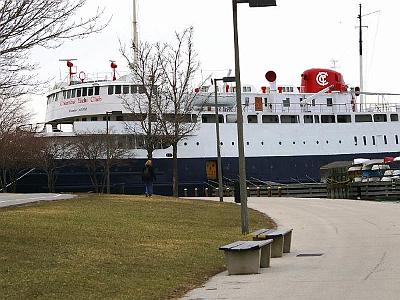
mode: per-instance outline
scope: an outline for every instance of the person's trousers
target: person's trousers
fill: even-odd
[[[152,195],[153,193],[153,182],[146,182],[145,185],[145,194],[148,195]]]

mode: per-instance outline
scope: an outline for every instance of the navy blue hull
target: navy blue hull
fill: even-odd
[[[284,183],[295,182],[311,182],[320,180],[320,167],[331,162],[345,160],[349,161],[359,157],[368,158],[382,158],[386,156],[397,156],[397,153],[384,153],[365,155],[305,156],[283,157],[256,157],[246,158],[246,175],[249,180],[271,181]],[[146,160],[140,159],[122,160],[111,169],[111,191],[115,193],[140,194],[144,193],[141,177],[141,172]],[[77,161],[61,161],[56,183],[56,192],[83,192],[94,191],[89,176],[82,162]],[[213,158],[197,158],[195,159],[179,159],[178,163],[179,183],[179,191],[182,196],[184,187],[188,189],[190,195],[194,195],[194,189],[198,187],[199,195],[203,195],[207,180],[206,167],[206,161],[217,160]],[[172,159],[154,159],[153,161],[156,172],[156,180],[154,188],[155,194],[172,195]],[[20,180],[17,185],[17,192],[47,192],[47,177],[43,171],[37,170]],[[238,178],[238,158],[222,158],[224,178],[234,180]]]

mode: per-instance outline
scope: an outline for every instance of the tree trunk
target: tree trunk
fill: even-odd
[[[173,195],[174,197],[178,197],[179,196],[178,193],[178,167],[177,148],[177,143],[174,143],[173,146]]]

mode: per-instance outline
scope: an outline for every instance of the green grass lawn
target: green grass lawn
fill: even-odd
[[[240,226],[240,206],[226,203],[158,197],[125,196],[115,195],[109,196],[85,195],[72,200],[40,203],[16,207],[0,209],[0,299],[166,299],[182,296],[184,292],[201,284],[208,278],[224,269],[223,252],[218,250],[219,246],[242,238]],[[261,228],[274,227],[273,222],[263,214],[249,209],[249,222],[251,231]]]

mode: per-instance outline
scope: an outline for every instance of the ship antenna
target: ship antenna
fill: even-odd
[[[360,66],[360,91],[363,92],[364,92],[363,85],[363,62],[362,57],[363,53],[362,42],[362,28],[365,27],[369,27],[367,26],[363,26],[362,23],[362,17],[376,13],[381,12],[379,11],[380,10],[369,13],[362,15],[362,6],[360,2],[359,7],[359,14],[357,18],[359,19],[359,46]],[[360,108],[362,108],[364,103],[364,97],[361,93],[360,98]]]
[[[133,0],[133,24],[132,22],[133,30],[133,56],[134,62],[136,62],[138,57],[138,48],[139,46],[138,35],[137,24],[138,26],[137,17],[137,7],[136,0]]]
[[[59,59],[59,61],[63,61],[67,62],[67,66],[69,69],[69,83],[67,84],[72,85],[73,80],[73,76],[76,74],[76,70],[75,73],[72,68],[74,67],[74,63],[73,65],[72,61],[76,61],[78,59],[74,59],[68,58],[70,59]]]

